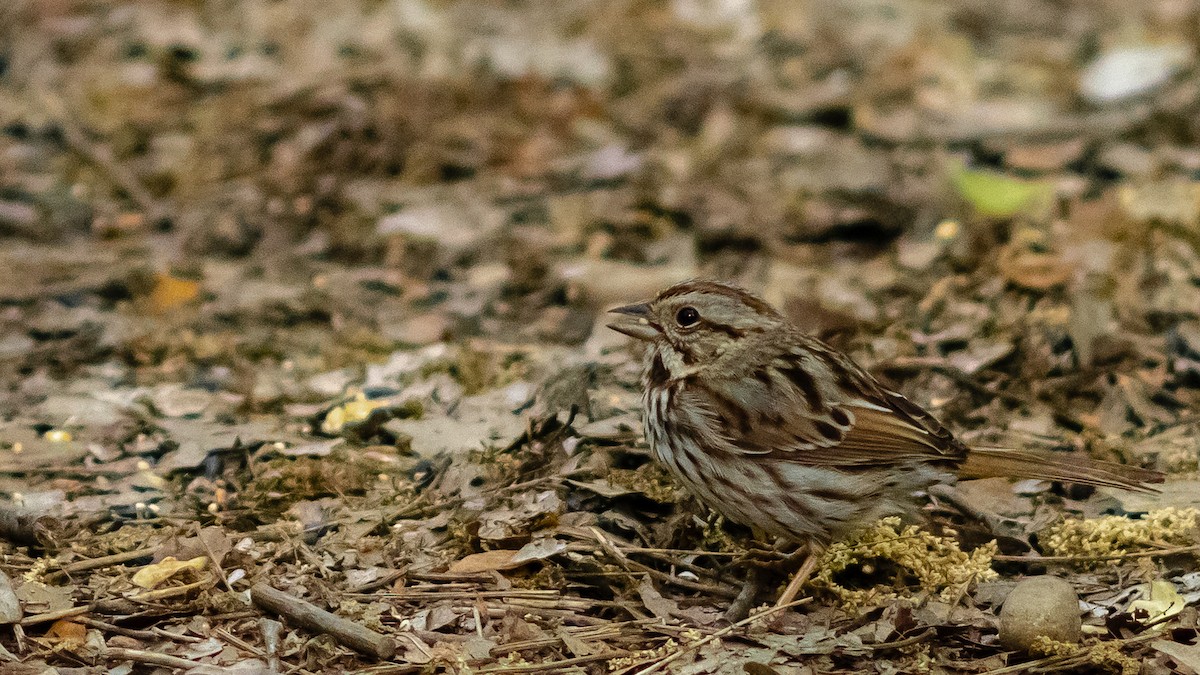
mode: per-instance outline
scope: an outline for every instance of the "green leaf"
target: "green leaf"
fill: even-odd
[[[1052,195],[1052,186],[1045,182],[1024,180],[993,171],[967,169],[960,166],[952,170],[951,178],[959,195],[971,205],[978,214],[989,217],[1010,217],[1045,204]]]

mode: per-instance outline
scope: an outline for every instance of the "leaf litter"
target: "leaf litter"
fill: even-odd
[[[1196,475],[1200,394],[1200,226],[1194,42],[1186,3],[1150,2],[1133,15],[1076,3],[633,3],[618,11],[589,3],[271,2],[101,4],[21,0],[0,6],[0,480],[0,614],[4,667],[73,671],[590,673],[981,672],[1064,669],[1160,673],[1198,671]],[[923,529],[883,523],[831,553],[804,603],[731,628],[719,620],[747,573],[782,553],[702,509],[653,464],[639,432],[638,354],[604,326],[603,310],[698,274],[743,282],[940,417],[966,440],[1082,453],[1170,471],[1173,479],[1155,496],[1029,482],[971,481],[958,488],[988,527],[933,499]],[[999,607],[1018,578],[1048,572],[1065,577],[1081,598],[1084,641],[1015,654],[998,645]]]

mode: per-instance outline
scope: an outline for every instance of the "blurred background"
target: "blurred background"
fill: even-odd
[[[652,464],[640,432],[640,357],[627,338],[604,328],[604,310],[700,275],[750,287],[937,417],[968,443],[1079,452],[1170,472],[1160,496],[1060,488],[1041,481],[975,481],[962,489],[974,509],[1002,514],[1001,553],[1087,554],[1102,566],[1073,579],[1088,592],[1090,634],[1112,636],[1078,659],[1080,673],[1136,658],[1196,663],[1194,607],[1151,630],[1128,583],[1139,582],[1173,613],[1200,598],[1193,559],[1134,556],[1138,569],[1108,562],[1117,545],[1067,547],[1047,529],[1067,513],[1086,516],[1126,543],[1194,552],[1200,496],[1200,2],[1184,0],[135,0],[0,0],[0,497],[0,505],[60,516],[74,534],[37,552],[0,542],[26,612],[64,618],[133,594],[127,567],[49,569],[132,550],[147,559],[209,555],[225,574],[188,597],[115,611],[147,628],[160,618],[215,645],[212,668],[272,653],[239,593],[260,579],[400,637],[410,664],[443,662],[515,673],[510,653],[611,672],[601,661],[689,643],[721,674],[784,652],[822,672],[924,672],[930,668],[1010,671],[992,638],[1004,587],[982,588],[964,608],[958,580],[951,600],[853,613],[850,628],[820,599],[775,637],[692,643],[737,594],[743,546]],[[316,673],[363,666],[323,636],[280,652]],[[95,662],[40,634],[48,619],[10,649],[74,666]],[[860,581],[886,580],[882,603],[913,578],[869,562]],[[1101,514],[1150,512],[1139,540]],[[1158,598],[1173,569],[1186,602]],[[959,530],[966,548],[993,540],[994,532]],[[1041,569],[998,561],[1005,576]],[[109,645],[138,645],[123,631]]]
[[[56,297],[94,308],[132,307],[119,330],[105,327],[82,347],[161,367],[177,352],[260,361],[280,336],[253,323],[323,330],[303,367],[318,372],[402,347],[475,337],[550,344],[615,343],[594,331],[597,310],[696,275],[719,276],[764,292],[804,326],[871,363],[953,357],[961,373],[992,367],[1017,379],[1076,373],[1093,365],[1154,371],[1124,384],[1103,380],[1088,409],[1119,389],[1112,414],[1086,421],[1121,431],[1146,419],[1164,421],[1194,402],[1200,344],[1200,85],[1196,69],[1200,7],[1191,1],[956,0],[945,2],[746,0],[579,1],[313,0],[148,1],[14,0],[0,7],[0,291],[11,307]],[[26,337],[9,344],[21,373],[37,370],[45,357]],[[83,325],[57,313],[37,340]],[[211,335],[206,343],[180,347],[182,326]],[[65,369],[88,355],[56,355]],[[1143,409],[1127,415],[1127,395]]]

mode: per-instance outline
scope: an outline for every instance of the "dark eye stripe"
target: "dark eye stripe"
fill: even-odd
[[[748,331],[732,326],[718,323],[710,321],[704,320],[703,325],[710,330],[723,333],[733,338],[741,338],[745,336]]]

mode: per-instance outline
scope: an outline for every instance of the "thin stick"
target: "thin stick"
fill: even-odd
[[[906,638],[890,642],[880,643],[863,646],[875,651],[893,649],[897,649],[919,643],[937,634],[936,629],[931,627],[916,635]]]
[[[1164,633],[1160,630],[1154,630],[1126,639],[1120,639],[1079,646],[1077,650],[1069,654],[1056,654],[1039,659],[986,671],[981,675],[1008,675],[1013,673],[1030,672],[1036,672],[1035,668],[1057,667],[1087,654],[1093,648],[1100,645],[1116,644],[1120,648],[1126,647],[1161,638]]]
[[[624,569],[631,572],[635,571],[648,574],[654,578],[683,589],[717,595],[730,599],[736,598],[739,593],[727,587],[698,583],[671,575],[631,559],[618,549],[599,528],[592,525],[589,529],[603,550],[611,556]]]
[[[264,583],[257,583],[250,589],[251,600],[257,605],[287,619],[296,625],[320,634],[328,634],[338,642],[370,656],[383,660],[391,659],[396,653],[396,643],[390,638],[318,607],[308,602],[276,589]]]
[[[78,623],[112,633],[145,641],[157,640],[161,635],[149,630],[140,630],[128,628],[97,619],[85,616],[74,617],[73,622]]]
[[[609,660],[630,655],[631,651],[623,650],[612,651],[555,661],[550,661],[534,664],[502,666],[478,670],[477,673],[494,673],[498,674],[539,673],[555,671],[573,666],[605,660]]]
[[[803,598],[784,605],[778,605],[753,615],[715,632],[702,639],[687,645],[672,653],[659,658],[652,662],[644,669],[637,671],[635,675],[648,675],[659,671],[665,666],[681,657],[685,654],[700,648],[705,645],[728,635],[737,629],[777,613],[809,602],[811,598]]]
[[[367,594],[347,593],[348,597],[392,598],[401,599],[463,599],[484,598],[533,599],[557,599],[562,596],[560,591],[552,589],[541,590],[537,589],[517,589],[501,591],[472,591],[468,590],[458,591],[453,590],[443,591],[422,588],[409,592],[396,592],[373,594]]]
[[[806,558],[776,602],[777,607],[788,605],[794,601],[804,583],[808,580],[816,569],[823,557],[813,546],[809,544]]]
[[[86,560],[77,560],[59,568],[59,572],[63,574],[73,574],[77,572],[87,572],[91,569],[98,569],[136,560],[140,557],[150,557],[159,549],[138,549],[117,554],[95,557],[91,557]]]
[[[89,604],[34,615],[27,616],[21,619],[20,625],[24,626],[28,626],[66,618],[79,616],[88,613],[94,609],[94,605]]]
[[[115,648],[103,648],[102,655],[105,659],[114,660],[130,661],[179,669],[191,669],[203,664],[182,658],[159,653],[133,649]]]
[[[1054,563],[1087,562],[1113,560],[1119,560],[1127,558],[1136,558],[1165,556],[1196,552],[1200,552],[1200,544],[1180,547],[1150,550],[1118,554],[1087,556],[1039,556],[1035,557],[1002,555],[991,556],[994,561],[1035,563]]]

